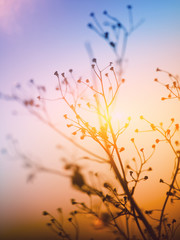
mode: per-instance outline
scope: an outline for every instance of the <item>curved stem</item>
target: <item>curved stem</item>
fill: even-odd
[[[111,155],[109,155],[110,161],[114,171],[123,189],[127,195],[129,200],[131,204],[131,205],[137,213],[139,217],[145,226],[149,234],[153,240],[158,240],[158,239],[153,229],[147,220],[137,204],[134,199],[130,193],[128,188],[127,183],[121,176],[115,163],[114,160]],[[142,236],[142,233],[141,234]]]
[[[161,228],[164,214],[165,210],[165,209],[167,205],[168,199],[169,201],[170,194],[167,194],[166,198],[163,205],[161,212],[160,220],[159,229],[159,233],[158,237],[160,240],[161,234]],[[180,163],[180,157],[178,157],[177,160],[177,164],[176,171],[175,171],[173,179],[170,185],[168,193],[172,193],[171,192],[173,188],[174,183],[176,179],[179,169]],[[172,147],[171,143],[170,144]]]
[[[105,159],[105,161],[108,160],[100,156],[95,153],[94,153],[88,149],[82,146],[82,144],[79,144],[79,143],[75,141],[71,138],[65,134],[57,128],[56,128],[54,124],[48,121],[47,121],[34,111],[29,111],[44,123],[50,127],[56,132],[64,138],[80,149],[85,152],[95,157],[104,161]]]

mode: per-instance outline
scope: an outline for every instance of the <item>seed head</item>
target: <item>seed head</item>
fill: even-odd
[[[90,15],[92,17],[94,17],[95,13],[94,15],[94,12],[91,12]]]
[[[46,211],[45,212],[44,210],[42,214],[45,216],[50,214]]]
[[[59,75],[57,71],[55,71],[54,74],[55,76],[59,77]]]

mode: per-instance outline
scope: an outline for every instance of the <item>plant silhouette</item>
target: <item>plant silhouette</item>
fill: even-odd
[[[140,26],[143,20],[134,25],[132,5],[128,5],[127,10],[129,18],[129,29],[115,17],[111,16],[107,10],[103,12],[105,19],[104,25],[99,22],[94,12],[90,14],[92,22],[88,23],[88,27],[104,40],[113,51],[117,60],[113,65],[112,61],[101,69],[96,58],[92,58],[92,62],[91,66],[93,74],[92,79],[80,78],[76,79],[73,74],[73,68],[66,73],[54,72],[54,77],[57,82],[56,90],[59,94],[59,98],[46,98],[47,93],[46,87],[37,84],[31,79],[28,84],[35,90],[37,94],[36,98],[29,98],[23,95],[23,87],[19,84],[15,87],[21,90],[22,94],[7,94],[1,93],[1,98],[10,101],[15,101],[21,104],[34,116],[69,141],[86,155],[80,160],[94,162],[108,166],[108,172],[116,183],[114,185],[107,181],[102,181],[100,176],[96,171],[91,173],[94,180],[95,184],[83,173],[81,164],[64,160],[64,170],[60,171],[55,169],[51,169],[37,163],[32,160],[17,147],[16,143],[12,137],[9,138],[17,154],[31,170],[26,181],[31,181],[38,172],[48,172],[69,178],[73,187],[88,197],[90,203],[77,200],[72,198],[71,203],[74,209],[67,220],[74,230],[69,232],[62,220],[63,213],[61,208],[57,209],[57,217],[44,210],[43,215],[49,217],[48,227],[58,235],[60,239],[81,239],[81,224],[78,220],[78,215],[90,215],[94,220],[94,229],[109,229],[114,239],[151,239],[155,240],[168,239],[175,239],[177,229],[179,225],[176,219],[168,220],[166,210],[168,201],[175,202],[180,199],[180,190],[178,182],[180,163],[180,158],[179,141],[177,137],[179,130],[179,123],[173,118],[170,119],[169,126],[165,127],[162,122],[158,125],[145,118],[144,116],[140,116],[140,120],[147,122],[147,129],[136,129],[135,133],[148,132],[158,133],[159,137],[151,147],[151,153],[147,155],[145,149],[137,144],[135,138],[131,138],[130,143],[134,148],[137,154],[138,158],[133,158],[131,162],[127,164],[123,161],[122,152],[126,151],[125,147],[121,145],[119,139],[129,126],[131,118],[127,118],[125,123],[120,127],[116,128],[113,124],[112,108],[116,103],[121,86],[126,83],[123,77],[123,66],[129,36]],[[160,175],[159,183],[167,185],[168,189],[160,209],[149,209],[143,210],[136,197],[137,186],[149,179],[148,175],[153,170],[149,164],[149,161],[155,153],[157,146],[166,142],[174,153],[174,168],[172,174],[172,178],[170,183],[165,182]],[[71,130],[71,135],[79,138],[81,142],[74,140],[72,137],[65,134],[51,121],[46,106],[47,101],[63,101],[68,110],[64,115],[67,128]],[[170,84],[163,83],[156,79],[154,80],[161,84],[167,89],[168,97],[162,97],[162,100],[169,99],[180,99],[180,89],[179,78],[167,72],[157,68],[157,72],[165,72],[168,76],[170,80]],[[87,147],[84,141],[92,141],[97,145],[98,153],[93,151],[91,147]],[[93,202],[98,199],[102,207],[103,211],[99,211],[94,207]]]

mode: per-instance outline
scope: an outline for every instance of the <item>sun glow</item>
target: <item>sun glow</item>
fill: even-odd
[[[115,128],[119,129],[119,128],[123,126],[121,125],[126,125],[127,128],[131,119],[130,115],[129,117],[128,114],[126,112],[120,109],[119,110],[117,106],[116,108],[113,109],[113,111],[111,111],[111,121],[114,127]]]

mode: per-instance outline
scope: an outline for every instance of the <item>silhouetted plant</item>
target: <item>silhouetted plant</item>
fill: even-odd
[[[155,70],[158,72],[163,72],[167,75],[169,79],[169,83],[160,82],[157,78],[155,79],[154,80],[154,81],[159,83],[165,87],[168,91],[169,93],[167,97],[162,97],[161,100],[172,99],[176,99],[180,100],[180,81],[179,76],[176,76],[166,71],[162,70],[158,68]]]
[[[67,73],[55,71],[54,76],[57,82],[55,90],[59,93],[59,97],[54,99],[46,98],[46,87],[38,85],[32,80],[29,81],[29,87],[35,89],[37,97],[30,97],[24,96],[23,87],[18,83],[15,88],[19,93],[7,94],[0,93],[2,99],[16,101],[23,105],[30,113],[46,124],[59,134],[68,140],[81,150],[87,153],[82,159],[88,161],[92,161],[109,166],[109,170],[114,180],[114,185],[107,181],[102,181],[97,172],[91,172],[91,176],[95,179],[96,184],[89,179],[84,175],[80,164],[76,162],[71,162],[64,160],[64,171],[48,168],[38,164],[32,160],[18,148],[13,138],[9,137],[10,142],[13,143],[15,152],[23,161],[26,167],[31,169],[27,179],[28,181],[32,180],[37,172],[47,172],[70,178],[73,187],[88,196],[90,203],[80,202],[75,199],[71,199],[71,203],[75,209],[70,213],[70,217],[67,220],[74,229],[74,234],[67,231],[64,223],[62,211],[59,207],[57,211],[61,219],[59,220],[45,210],[42,215],[49,217],[48,227],[58,234],[60,239],[80,239],[80,230],[81,226],[78,220],[78,215],[89,215],[93,217],[95,229],[102,229],[106,228],[110,230],[116,239],[151,239],[155,240],[168,239],[174,239],[178,225],[175,218],[170,223],[166,216],[166,207],[169,200],[173,202],[180,199],[180,188],[178,182],[178,178],[180,166],[180,158],[179,141],[175,138],[179,130],[179,124],[172,117],[169,126],[165,127],[162,122],[159,124],[155,124],[148,120],[144,116],[140,116],[140,120],[146,121],[150,128],[145,130],[135,129],[136,133],[148,131],[159,133],[159,137],[152,146],[151,154],[147,156],[145,148],[139,147],[134,138],[131,138],[130,142],[133,146],[137,154],[128,165],[122,159],[122,152],[126,150],[124,146],[120,144],[119,139],[129,126],[131,118],[127,118],[126,122],[122,126],[117,128],[113,124],[113,120],[112,107],[116,102],[120,88],[124,84],[125,80],[122,76],[123,70],[122,62],[123,64],[126,48],[127,40],[130,34],[139,26],[142,21],[134,25],[132,13],[132,6],[128,5],[128,9],[130,26],[129,30],[116,18],[111,16],[106,10],[103,13],[107,19],[103,27],[98,21],[94,13],[89,14],[95,23],[89,23],[88,27],[93,30],[104,39],[113,50],[116,57],[116,63],[114,67],[112,61],[102,69],[99,67],[97,59],[93,57],[91,67],[95,77],[94,79],[74,78],[73,68]],[[174,154],[174,169],[172,173],[172,179],[170,184],[163,180],[163,175],[159,180],[161,184],[166,184],[168,189],[161,209],[152,209],[142,210],[136,200],[135,196],[137,185],[149,179],[149,174],[152,170],[149,161],[155,152],[156,147],[162,142],[167,142]],[[82,143],[77,142],[57,128],[55,124],[50,120],[46,106],[46,101],[57,101],[62,100],[67,107],[67,113],[63,113],[67,128],[72,129],[71,133],[78,136]],[[172,84],[161,84],[166,87],[169,92],[168,99],[175,98],[180,99],[179,92],[179,78],[167,72]],[[99,154],[95,153],[84,145],[85,140],[94,141],[99,148]],[[98,199],[103,210],[100,211],[95,208],[93,204],[96,199]],[[122,45],[120,52],[118,47],[121,31],[123,35]],[[125,228],[121,225],[122,220],[125,224]],[[1,152],[8,154],[4,148]],[[104,27],[112,29],[106,31]],[[71,174],[67,174],[66,171],[71,171]],[[132,226],[136,227],[133,233]],[[114,33],[114,38],[110,35]],[[158,68],[157,71],[163,71]],[[156,78],[155,81],[160,82]]]
[[[131,5],[127,5],[129,23],[128,27],[123,24],[119,19],[113,16],[106,10],[103,11],[103,15],[105,16],[105,20],[102,25],[98,20],[94,12],[89,13],[91,18],[92,18],[92,22],[88,23],[88,27],[94,31],[101,37],[105,40],[112,49],[114,53],[116,58],[116,62],[118,65],[120,74],[122,74],[123,68],[122,64],[124,61],[127,44],[129,36],[142,24],[144,20],[142,18],[138,23],[134,23],[133,14],[133,8]]]

